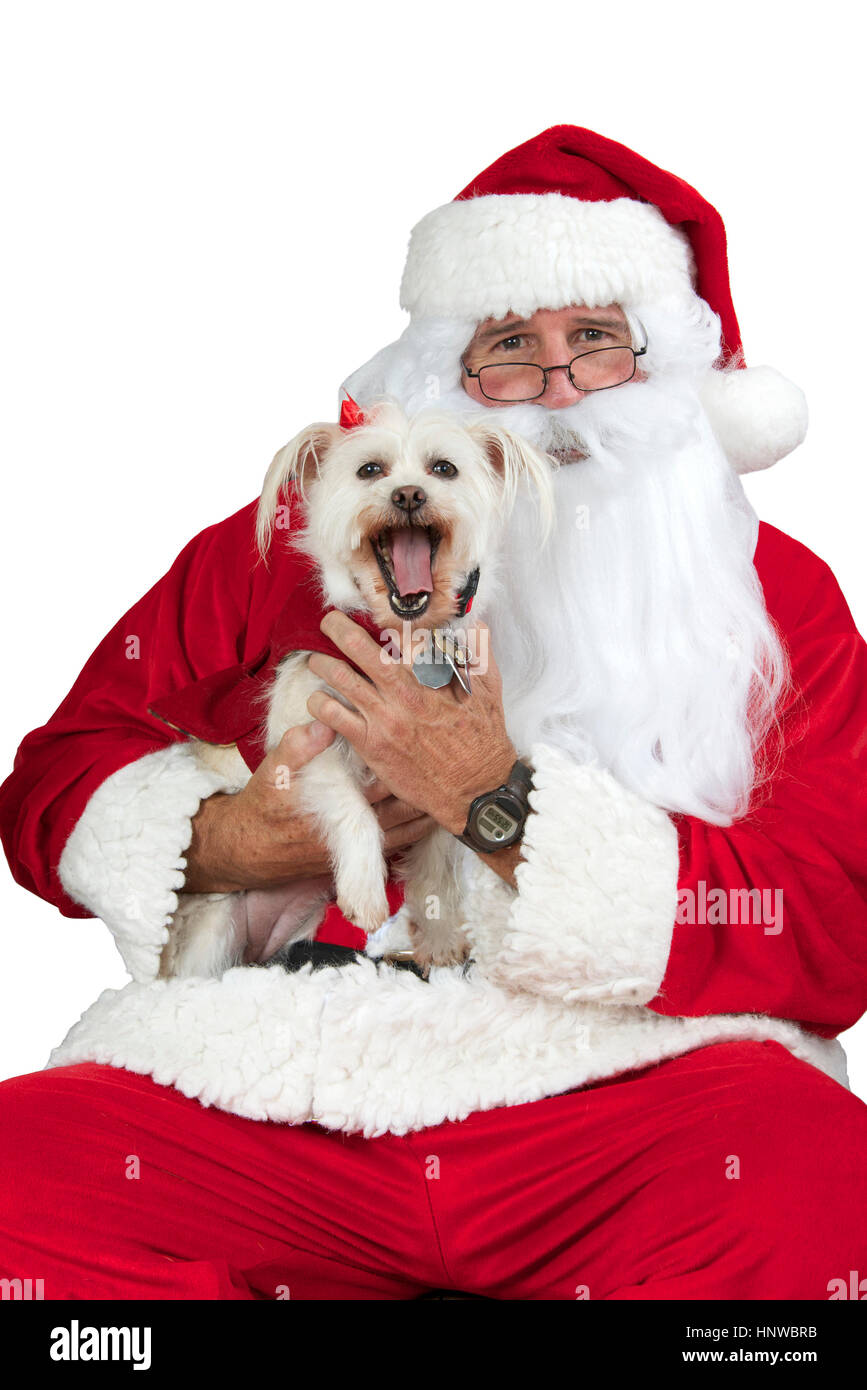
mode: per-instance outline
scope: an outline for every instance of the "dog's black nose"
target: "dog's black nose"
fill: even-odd
[[[396,507],[409,512],[416,508],[421,507],[427,500],[426,494],[420,487],[413,485],[407,485],[394,490],[391,496],[391,501]]]

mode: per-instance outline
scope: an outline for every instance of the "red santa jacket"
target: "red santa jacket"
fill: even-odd
[[[170,726],[174,731],[218,745],[236,744],[250,771],[255,771],[265,755],[263,702],[278,665],[289,653],[305,651],[323,653],[344,661],[360,674],[365,675],[320,629],[320,621],[330,609],[323,603],[316,575],[302,569],[300,580],[277,617],[267,645],[251,660],[244,660],[173,691],[151,702],[147,711]],[[383,646],[390,638],[367,614],[355,610],[350,616]]]
[[[855,1024],[867,1006],[867,650],[830,568],[809,550],[767,523],[761,523],[754,561],[768,607],[788,648],[798,696],[788,715],[786,749],[769,793],[754,811],[730,827],[718,827],[689,816],[673,816],[680,847],[679,887],[698,897],[722,889],[783,891],[787,927],[780,935],[687,923],[675,926],[666,974],[650,1009],[667,1015],[758,1013],[795,1021],[826,1039]],[[0,834],[15,880],[74,918],[91,915],[64,893],[56,871],[65,842],[94,791],[116,770],[191,733],[208,738],[208,726],[186,727],[209,711],[253,759],[247,695],[275,658],[275,633],[302,604],[311,572],[305,559],[275,544],[267,566],[255,556],[255,502],[191,540],[162,579],[122,617],[93,654],[49,723],[25,736],[0,795]],[[333,906],[319,935],[360,945],[359,934]],[[400,888],[388,886],[392,911],[400,902]]]

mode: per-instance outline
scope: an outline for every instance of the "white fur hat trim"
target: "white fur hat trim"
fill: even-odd
[[[415,316],[472,318],[479,322],[511,313],[528,316],[540,308],[560,308],[575,302],[589,306],[686,298],[692,295],[693,257],[687,237],[669,224],[655,206],[624,197],[610,202],[586,202],[556,193],[493,195],[449,203],[425,216],[412,231],[400,295],[401,306]]]
[[[479,322],[513,313],[527,318],[541,308],[557,309],[570,305],[688,304],[694,297],[694,257],[687,235],[669,223],[656,206],[629,198],[593,202],[553,193],[490,195],[448,203],[425,216],[412,231],[400,292],[400,305],[414,317],[459,318]],[[720,444],[738,473],[767,469],[802,443],[807,430],[807,406],[802,390],[769,366],[709,372],[701,396]]]

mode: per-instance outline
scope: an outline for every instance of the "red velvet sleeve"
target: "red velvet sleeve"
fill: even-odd
[[[782,759],[767,788],[747,817],[723,829],[688,816],[675,816],[680,852],[678,916],[666,971],[656,998],[647,1006],[659,1014],[694,1016],[747,1011],[797,1021],[825,1038],[852,1026],[867,1009],[867,650],[830,568],[804,547],[763,522],[755,561],[768,606],[786,643],[799,696],[786,706]]]
[[[46,724],[28,734],[19,747],[12,772],[0,789],[0,835],[15,881],[57,906],[68,917],[85,917],[90,914],[65,894],[56,873],[64,844],[94,791],[116,770],[183,737],[147,713],[148,705],[166,692],[243,659],[252,579],[256,503],[252,503],[222,522],[203,531],[185,547],[167,573],[115,625],[88,660],[67,696]]]

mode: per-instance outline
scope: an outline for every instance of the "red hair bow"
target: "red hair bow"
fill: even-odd
[[[345,429],[352,429],[365,423],[365,417],[359,406],[348,394],[341,404],[339,426]]]

